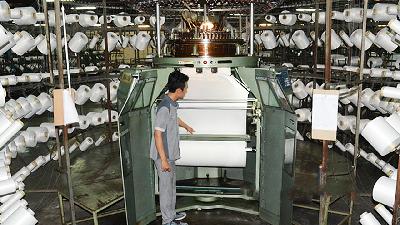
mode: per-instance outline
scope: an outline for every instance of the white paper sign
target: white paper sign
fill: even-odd
[[[312,139],[328,140],[332,140],[332,141],[336,140],[338,109],[339,91],[335,90],[328,90],[314,89],[313,94],[312,120]]]

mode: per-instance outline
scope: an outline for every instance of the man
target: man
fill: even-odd
[[[154,136],[151,148],[151,157],[154,161],[156,166],[159,178],[159,189],[160,207],[162,215],[162,225],[176,225],[176,221],[181,221],[186,217],[186,213],[176,213],[175,209],[176,201],[176,172],[175,161],[180,158],[179,139],[179,130],[178,126],[185,128],[191,134],[195,131],[180,119],[177,116],[178,100],[183,99],[187,93],[189,77],[181,72],[176,70],[169,75],[168,84],[167,83],[168,92],[158,106],[155,121]],[[185,223],[179,223],[182,225],[188,225]]]

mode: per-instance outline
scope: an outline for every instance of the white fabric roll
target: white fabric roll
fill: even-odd
[[[353,47],[354,45],[351,41],[349,35],[348,37],[347,33],[342,30],[339,32],[339,35],[346,44],[348,47]]]
[[[93,12],[88,12],[79,15],[79,24],[83,27],[95,26],[97,24],[98,20],[98,16],[92,13],[95,13]],[[91,14],[86,14],[89,13]]]
[[[390,224],[392,223],[392,219],[393,215],[381,204],[377,204],[374,208],[385,221],[386,223]]]
[[[139,25],[144,23],[145,21],[145,17],[143,16],[137,16],[136,18],[135,16],[134,23],[137,25]]]
[[[311,121],[311,113],[310,109],[306,108],[300,108],[302,109],[297,109],[296,108],[295,113],[297,116],[297,121],[301,122],[310,121]]]
[[[364,212],[364,213],[360,215],[360,223],[363,225],[381,225],[377,219],[376,219],[372,213],[370,213]]]
[[[295,14],[291,14],[290,11],[284,10],[284,12],[283,10],[279,16],[279,22],[284,25],[291,26],[295,24],[297,20],[297,16]]]
[[[91,88],[90,93],[90,97],[89,99],[93,102],[99,102],[106,94],[106,87],[101,83],[97,83]]]
[[[392,87],[382,87],[381,90],[382,95],[385,97],[389,98],[400,99],[400,88]]]
[[[362,136],[374,147],[376,151],[378,151],[381,156],[384,156],[391,152],[395,150],[395,149],[400,143],[400,134],[392,127],[390,125],[383,117],[377,117],[366,125],[366,126],[362,132]]]
[[[120,39],[118,35],[112,32],[108,32],[107,34],[108,46],[108,50],[109,52],[113,51],[116,47]],[[101,43],[101,49],[104,50],[105,50],[105,40],[103,39]]]
[[[92,49],[95,48],[96,44],[99,40],[100,36],[96,34],[97,35],[94,35],[90,42],[88,47],[90,48],[88,49]]]
[[[107,14],[106,19],[104,22],[104,16],[102,16],[104,15],[100,16],[98,21],[99,21],[100,24],[104,24],[104,23],[105,21],[107,25],[108,24],[112,22],[113,21],[113,17],[108,15]]]
[[[356,121],[356,116],[350,115],[346,116],[339,116],[338,119],[338,127],[339,129],[344,131],[346,130],[350,130],[352,126]]]
[[[107,136],[105,134],[101,135],[97,140],[96,139],[95,146],[100,146],[103,141],[106,140]]]
[[[28,126],[27,131],[31,131],[35,133],[36,138],[37,142],[39,142],[44,143],[48,141],[49,137],[49,133],[47,129],[48,128],[42,127],[29,127]]]
[[[362,15],[363,11],[363,9],[361,8],[352,8],[348,9],[345,9],[343,13],[344,13],[345,19],[346,22],[361,23],[363,19]]]
[[[131,17],[127,15],[123,15],[125,14],[122,12],[120,14],[116,15],[115,16],[113,20],[114,24],[118,27],[124,27],[129,25],[130,23],[131,25]],[[165,21],[165,16],[164,18],[164,23]]]
[[[266,15],[265,18],[266,21],[270,23],[276,23],[277,21],[276,17],[272,15]]]
[[[75,102],[77,105],[81,105],[85,104],[90,97],[91,95],[91,91],[90,87],[89,87],[85,85],[82,85],[77,89],[75,97]]]
[[[92,138],[91,137],[87,137],[79,146],[79,149],[82,151],[86,151],[94,142]]]
[[[326,13],[324,12],[319,12],[319,16],[318,21],[319,24],[325,24],[326,20]],[[312,13],[311,15],[312,17],[312,21],[315,22],[316,22],[316,13]]]
[[[13,214],[9,216],[5,222],[4,221],[3,225],[34,225],[38,222],[34,216],[34,212],[33,211],[29,209],[25,209],[24,207],[19,207]]]
[[[310,22],[312,20],[312,16],[308,14],[299,14],[298,16],[298,20],[306,22]]]
[[[151,16],[149,20],[151,26],[155,27],[156,25],[156,16]],[[165,23],[166,18],[164,16],[160,16],[160,26],[164,25]]]
[[[277,45],[276,38],[274,34],[271,30],[266,30],[261,33],[261,39],[263,43],[265,48],[268,49],[273,49],[278,46]]]
[[[374,68],[379,67],[383,64],[383,62],[382,58],[376,57],[372,57],[367,60],[367,64],[370,68]]]
[[[46,38],[45,37],[37,46],[37,48],[42,54],[47,55],[48,53],[48,47]],[[53,52],[56,47],[56,35],[52,33],[50,33],[50,50]]]
[[[22,38],[17,41],[15,46],[11,48],[13,52],[20,56],[21,56],[30,50],[33,46],[35,42],[34,38],[27,32],[25,31],[21,31],[22,37]]]
[[[145,50],[147,47],[151,39],[151,37],[147,32],[141,31],[140,31],[136,36],[135,48],[139,50]]]
[[[387,28],[383,28],[385,29],[382,29],[378,32],[374,41],[374,43],[375,43],[383,48],[388,52],[390,53],[394,51],[398,46],[398,45],[392,42],[392,37],[393,35],[389,32]]]
[[[15,19],[14,22],[17,25],[31,25],[36,23],[37,22],[36,15],[36,10],[32,7],[18,7],[20,8],[16,8],[21,11],[22,15],[22,17],[18,19]]]
[[[91,119],[86,116],[82,115],[79,115],[79,129],[83,129],[81,130],[87,129],[90,125],[90,123]]]
[[[362,29],[357,29],[351,34],[350,39],[355,46],[359,49],[361,49]],[[372,45],[372,41],[367,38],[365,40],[365,50],[368,50]]]
[[[305,49],[310,46],[310,42],[308,38],[304,32],[303,30],[298,30],[293,33],[292,38],[296,45],[299,49]]]
[[[5,1],[0,1],[0,21],[4,21],[6,22],[10,20],[11,18],[11,12],[9,4]]]
[[[332,11],[332,19],[337,20],[344,21],[346,17],[345,16],[343,12],[336,11]]]
[[[293,94],[300,100],[306,98],[308,95],[305,89],[305,85],[304,84],[301,80],[298,80],[292,83]]]
[[[390,207],[393,208],[394,204],[396,185],[396,181],[387,177],[383,176],[376,181],[376,182],[374,186],[372,195],[374,200],[382,204]]]
[[[376,3],[373,8],[373,20],[378,22],[381,21],[389,21],[392,19],[398,18],[397,17],[397,13],[393,14],[395,15],[388,14],[388,10],[390,11],[391,6],[395,6],[397,9],[397,6],[393,4]]]
[[[84,33],[80,32],[76,32],[72,38],[69,42],[68,44],[69,48],[72,52],[79,53],[86,45],[89,41],[87,37]]]
[[[332,29],[331,32],[331,50],[334,50],[338,48],[342,45],[342,41],[338,34]],[[327,32],[323,32],[321,36],[321,39],[324,43],[325,41],[325,33]]]

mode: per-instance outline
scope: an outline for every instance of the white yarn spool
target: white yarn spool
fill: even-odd
[[[55,123],[44,123],[40,124],[40,127],[46,128],[48,133],[49,137],[56,137],[56,130],[54,124]]]
[[[370,72],[370,76],[373,77],[386,77],[387,74],[390,74],[388,73],[386,73],[390,71],[389,69],[379,68],[372,68]]]
[[[369,68],[373,68],[380,67],[383,63],[383,62],[382,58],[376,57],[372,57],[368,59],[367,62],[367,66],[371,67]]]
[[[267,22],[272,23],[276,23],[277,21],[276,17],[272,15],[267,15],[264,17]]]
[[[95,34],[91,40],[89,44],[89,49],[91,49],[95,48],[96,45],[99,40],[100,36],[96,34]]]
[[[363,104],[364,105],[371,110],[375,110],[377,109],[373,106],[372,106],[370,102],[373,97],[375,93],[372,89],[368,88],[366,88],[362,91],[361,96],[361,101]]]
[[[4,21],[5,22],[10,20],[11,18],[11,12],[9,4],[5,1],[0,1],[0,21]]]
[[[306,98],[308,95],[305,89],[305,85],[304,84],[301,80],[298,80],[292,83],[293,94],[300,100]]]
[[[136,18],[135,16],[134,23],[137,25],[139,25],[144,23],[145,21],[145,17],[143,16],[137,16]]]
[[[115,16],[113,20],[114,24],[118,27],[124,27],[129,25],[130,23],[131,25],[131,17],[127,15],[123,15],[125,14],[122,12],[120,14],[116,15]],[[164,18],[164,23],[165,21],[165,16]],[[151,20],[150,21],[151,23]]]
[[[316,20],[316,13],[313,13],[311,14],[312,20],[314,23],[316,22],[320,23],[318,24],[325,24],[326,20],[326,13],[324,12],[319,12],[319,17],[317,22]]]
[[[312,20],[312,16],[308,14],[299,14],[298,16],[298,20],[306,22],[310,22]]]
[[[94,142],[92,138],[91,137],[87,137],[79,146],[79,149],[82,151],[86,151]]]
[[[345,9],[343,13],[344,13],[345,19],[346,22],[361,23],[363,19],[362,14],[363,16],[363,9],[361,8],[352,8],[348,9]]]
[[[20,8],[15,8],[18,9],[21,13],[22,15],[23,16],[18,19],[15,19],[14,22],[17,25],[31,25],[36,23],[37,22],[36,15],[36,10],[32,7],[18,7]]]
[[[366,34],[367,39],[366,40],[368,39],[369,40],[373,43],[379,48],[381,48],[381,46],[376,43],[375,44],[376,35],[371,32],[372,31],[367,31]],[[360,45],[361,47],[361,44]]]
[[[356,121],[356,117],[352,115],[347,115],[349,116],[338,116],[338,128],[343,131],[348,130],[350,130],[352,126]]]
[[[392,223],[392,219],[393,215],[381,204],[377,204],[374,208],[385,221],[386,223],[390,224]]]
[[[347,57],[343,55],[339,54],[331,54],[331,56],[332,64],[336,66],[345,66],[347,63]]]
[[[100,16],[98,21],[99,21],[100,24],[104,24],[105,21],[107,25],[108,24],[112,22],[113,18],[112,16],[108,16],[107,14],[106,19],[107,20],[104,20],[104,16],[102,16],[104,15]]]
[[[135,48],[139,50],[145,50],[147,47],[150,41],[151,37],[147,32],[141,31],[136,35],[136,37]]]
[[[311,113],[310,109],[306,108],[300,108],[302,109],[297,109],[296,108],[295,113],[297,117],[297,121],[301,122],[310,121],[311,121]]]
[[[384,176],[381,176],[376,182],[374,186],[372,195],[374,200],[382,204],[390,207],[393,208],[394,204],[395,194],[396,184],[396,180],[394,180]]]
[[[257,34],[254,35],[254,39],[257,45],[261,45],[262,44],[261,35],[257,33]]]
[[[99,102],[106,94],[106,87],[101,83],[96,83],[92,88],[90,91],[90,100],[93,102]]]
[[[86,66],[84,69],[85,72],[88,73],[95,72],[99,71],[99,68],[96,66]]]
[[[366,125],[366,126],[362,132],[362,136],[374,147],[376,151],[378,151],[381,156],[384,156],[391,152],[395,150],[395,149],[400,143],[400,134],[392,127],[390,125],[383,117],[377,117]]]
[[[342,40],[340,38],[332,28],[331,30],[331,50],[334,50],[338,48],[342,45]],[[327,32],[323,32],[321,36],[321,39],[324,43],[325,41],[325,33]]]
[[[34,44],[32,45],[31,49],[28,50],[31,51],[35,49],[36,46],[37,48],[37,45],[45,39],[45,36],[43,34],[39,34],[34,40]]]
[[[114,132],[112,135],[112,141],[114,142],[119,140],[119,133],[118,132]]]
[[[26,167],[22,167],[20,170],[15,173],[12,177],[16,182],[21,182],[25,180],[25,178],[29,176],[30,174],[30,170]]]
[[[116,47],[118,43],[118,42],[120,39],[118,35],[112,32],[108,32],[107,34],[108,46],[108,50],[109,52],[113,51]],[[101,43],[101,49],[104,50],[105,50],[105,40],[103,39]]]
[[[310,34],[311,39],[315,42],[316,42],[318,47],[321,47],[322,45],[322,40],[321,42],[320,38],[316,37],[315,32],[313,31],[311,31]]]
[[[0,198],[0,202],[3,203],[0,207],[0,213],[2,213],[6,210],[13,204],[24,197],[25,196],[25,192],[18,190],[17,192],[16,190],[14,194],[4,196]],[[21,186],[21,184],[17,183],[17,186]]]
[[[400,21],[396,19],[393,19],[389,21],[388,26],[389,28],[398,34],[400,34]]]
[[[88,11],[87,13],[81,14],[79,16],[79,24],[83,27],[95,26],[97,24],[98,20],[98,16],[93,13],[95,12]]]
[[[89,41],[87,37],[84,33],[80,32],[76,32],[72,38],[69,42],[68,44],[69,48],[72,52],[79,53],[86,45]]]
[[[117,101],[117,94],[119,86],[119,83],[112,81],[114,82],[110,82],[110,99],[112,103],[113,101],[113,103]]]
[[[97,126],[105,123],[105,120],[102,113],[94,112],[90,112],[85,116],[90,119],[90,125],[95,126]]]
[[[1,224],[6,225],[34,225],[38,222],[34,216],[34,212],[28,208],[28,209],[23,208],[25,207],[19,207],[13,214],[8,217],[4,223]]]
[[[284,10],[284,12],[283,10],[279,16],[279,22],[284,25],[291,26],[295,24],[297,20],[297,16],[295,14],[291,14],[290,11]]]
[[[359,49],[361,49],[362,31],[361,29],[357,29],[351,34],[350,39],[355,46]],[[367,38],[365,40],[365,49],[368,50],[372,45],[372,41]]]
[[[31,131],[23,131],[19,134],[24,138],[26,147],[35,147],[37,145],[37,141],[35,133]]]
[[[370,121],[369,119],[361,119],[359,125],[359,133],[363,132],[362,131],[365,127]],[[353,134],[357,133],[356,132],[356,125],[355,121],[354,121],[351,126],[350,129]]]
[[[90,118],[87,118],[89,117],[83,115],[79,115],[79,129],[82,129],[83,130],[88,128],[90,124]]]
[[[33,37],[27,32],[25,31],[21,31],[22,37],[16,42],[15,46],[11,48],[13,52],[20,56],[21,56],[30,50],[34,45],[35,41]]]
[[[65,21],[67,24],[78,23],[79,21],[79,15],[77,14],[68,14],[67,16],[66,14]]]
[[[342,30],[339,32],[339,35],[346,44],[348,47],[353,47],[354,45],[351,41],[349,35],[348,37],[347,33]]]
[[[8,166],[2,166],[4,167],[0,167],[0,181],[3,181],[8,179],[11,178],[10,169]]]
[[[15,9],[10,9],[10,18],[13,19],[20,19],[22,16],[22,10],[21,12],[20,8],[13,8]]]
[[[126,36],[122,36],[122,48],[126,48],[128,46],[130,39],[130,37]]]
[[[85,85],[82,85],[77,89],[75,97],[75,102],[77,105],[81,105],[85,104],[90,97],[91,95],[90,96],[91,88]]]
[[[37,45],[37,48],[42,54],[47,55],[48,53],[48,48],[47,41],[48,40],[44,39]],[[50,49],[52,53],[56,47],[56,35],[52,33],[50,33]]]
[[[396,113],[395,113],[390,116],[385,118],[388,123],[398,132],[400,132],[400,116]]]
[[[382,96],[389,98],[400,99],[400,88],[392,87],[388,87],[386,86],[381,88],[381,92]]]
[[[282,66],[285,67],[289,68],[293,68],[295,66],[291,63],[282,63]]]
[[[136,41],[137,35],[134,35],[130,37],[130,43],[133,49],[136,49],[135,45]]]
[[[297,47],[297,48],[301,49],[305,49],[310,46],[310,42],[308,38],[303,30],[298,30],[293,33],[292,38]]]
[[[398,18],[397,17],[397,12],[395,14],[389,14],[388,12],[394,13],[390,11],[392,11],[392,6],[394,6],[396,10],[397,11],[397,6],[393,4],[376,3],[373,8],[373,20],[377,22],[382,21],[389,21],[392,19]]]
[[[266,30],[261,33],[261,39],[265,48],[268,49],[273,49],[278,46],[277,45],[276,38],[274,34],[271,30]]]
[[[118,112],[113,110],[111,110],[111,122],[117,122],[118,120]],[[109,122],[108,111],[109,110],[104,110],[102,113],[103,118],[104,116],[104,121],[107,122]]]
[[[364,213],[360,215],[360,221],[361,225],[381,225],[377,219],[376,219],[372,213],[370,213],[364,212]]]
[[[32,109],[32,108],[30,104],[26,99],[27,98],[21,97],[16,100],[19,104],[20,104],[22,108],[21,110],[22,110],[19,115],[20,116],[22,117],[29,113]]]
[[[319,89],[319,87],[318,83],[315,83],[315,88],[314,87],[314,82],[312,81],[308,83],[305,85],[305,91],[306,91],[308,95],[312,96],[313,90],[313,89]]]
[[[392,42],[392,38],[393,34],[390,33],[387,28],[383,28],[385,29],[382,29],[378,32],[374,41],[374,43],[375,43],[383,48],[388,52],[390,53],[394,51],[398,46],[398,45]]]
[[[19,200],[14,203],[4,212],[0,215],[0,222],[1,224],[5,222],[7,218],[9,218],[17,209],[21,207],[23,208],[27,208],[28,202],[27,204],[26,200],[22,199],[23,200]]]
[[[151,26],[155,27],[156,25],[156,18],[155,16],[151,16],[149,20]],[[166,20],[167,19],[163,16],[160,16],[160,26],[164,25]]]
[[[0,23],[0,47],[1,45],[0,49],[2,49],[4,45],[8,44],[11,39],[13,39],[13,34],[5,29]],[[0,3],[2,2],[1,0]]]
[[[31,117],[40,110],[41,110],[42,106],[42,105],[37,97],[33,95],[29,95],[26,99],[29,103],[31,107],[31,109],[29,113],[25,116],[25,118],[29,118]]]
[[[290,36],[289,32],[288,34],[283,33],[285,32],[280,32],[279,36],[279,40],[280,38],[282,42],[285,47],[289,47],[290,45],[290,40],[289,42]]]
[[[38,111],[36,113],[37,115],[41,115],[42,114],[53,105],[53,103],[52,99],[49,94],[43,92],[38,96],[37,97],[40,102],[42,106],[42,108]]]
[[[107,136],[104,134],[102,135],[96,140],[95,145],[96,146],[100,146],[101,143],[105,140],[106,140]]]
[[[26,147],[27,147],[25,142],[25,138],[23,136],[19,135],[13,140],[13,141],[16,147],[16,151],[19,153],[25,153],[26,151]]]
[[[27,131],[31,131],[35,133],[36,138],[37,142],[44,143],[48,141],[49,137],[49,133],[47,129],[48,128],[42,127],[29,127],[28,126]]]
[[[18,187],[18,184],[11,178],[6,180],[0,181],[0,196],[7,195],[12,193],[15,192]]]
[[[343,12],[336,11],[332,11],[332,19],[335,20],[344,21],[346,17]]]

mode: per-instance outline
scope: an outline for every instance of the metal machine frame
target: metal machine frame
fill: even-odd
[[[152,110],[155,102],[162,92],[167,82],[168,76],[176,67],[210,68],[229,67],[239,80],[244,83],[254,96],[257,101],[253,110],[256,126],[256,139],[255,164],[246,165],[247,178],[254,186],[254,192],[250,195],[213,195],[217,197],[238,198],[252,200],[258,200],[258,212],[230,206],[225,203],[200,207],[202,204],[195,204],[183,209],[202,208],[208,209],[217,208],[224,208],[258,215],[267,222],[274,225],[279,225],[291,224],[292,212],[292,203],[289,192],[293,184],[295,148],[296,117],[286,99],[284,89],[277,76],[288,72],[284,69],[270,68],[257,68],[257,57],[241,57],[221,58],[200,57],[196,58],[156,58],[154,63],[159,69],[135,69],[127,70],[122,73],[120,87],[118,93],[118,101],[120,113],[120,139],[127,219],[128,225],[139,224],[147,224],[156,218],[155,194],[154,190],[155,182],[154,168],[149,155],[149,151],[152,135]],[[292,156],[292,161],[285,164],[285,159]],[[221,138],[242,138],[240,137],[217,137]],[[206,139],[211,137],[196,137]]]

